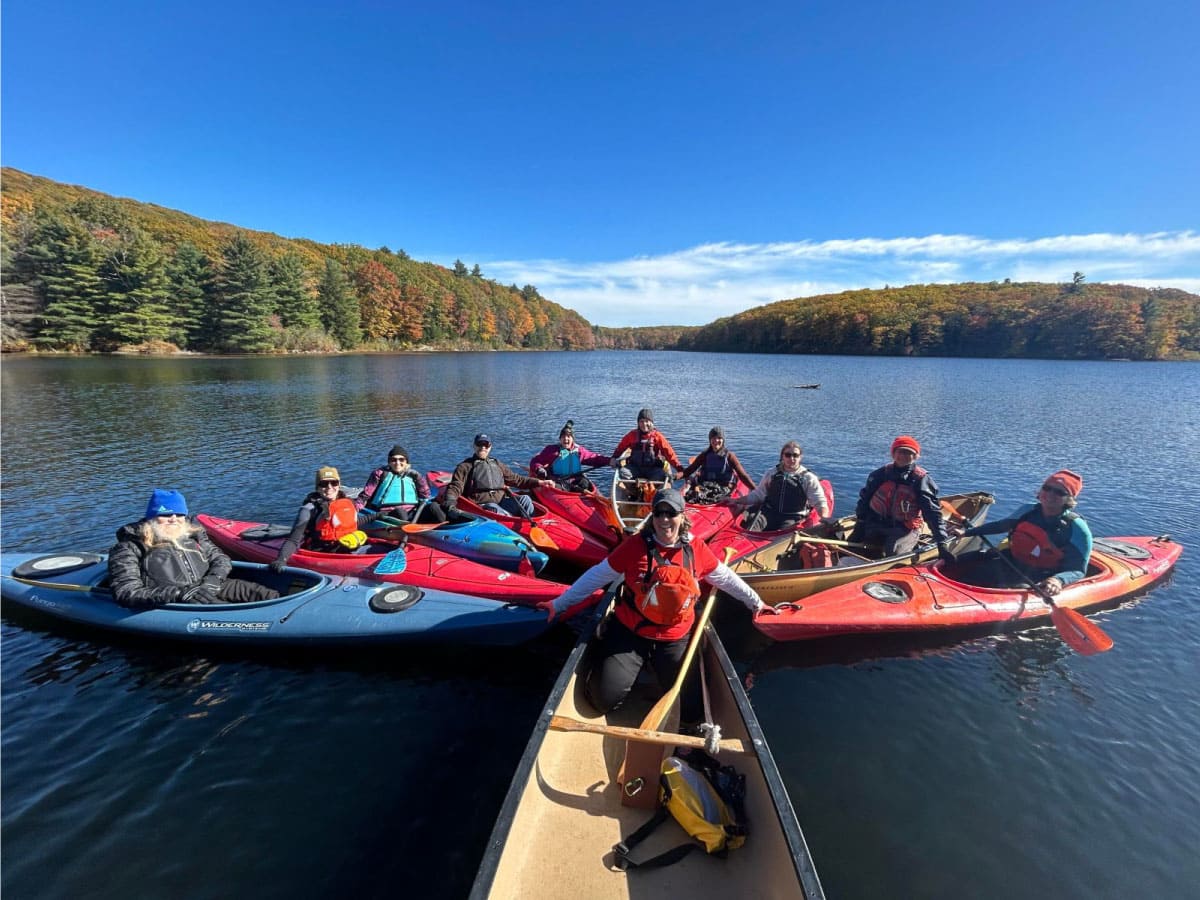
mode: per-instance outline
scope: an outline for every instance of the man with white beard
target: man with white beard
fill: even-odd
[[[207,604],[251,602],[278,598],[278,591],[256,583],[228,577],[232,567],[229,558],[212,543],[204,529],[189,520],[185,498],[179,491],[157,489],[152,493],[144,519],[122,526],[117,532],[117,544],[110,550],[108,562],[112,592],[117,603],[132,608],[154,607],[170,603],[192,603]]]

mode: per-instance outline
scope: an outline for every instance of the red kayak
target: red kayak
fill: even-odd
[[[780,615],[758,615],[753,623],[760,631],[778,642],[836,636],[990,627],[997,630],[1049,621],[1052,609],[1036,591],[1022,589],[981,587],[971,583],[972,572],[988,562],[982,554],[950,563],[936,561],[897,568],[805,597],[798,602],[779,607]],[[1054,599],[1056,606],[1080,610],[1106,605],[1146,590],[1169,574],[1182,552],[1182,545],[1163,537],[1122,537],[1095,539],[1087,577],[1064,588]]]
[[[410,543],[403,548],[403,570],[399,572],[376,571],[386,556],[397,549],[397,544],[370,542],[364,548],[367,552],[343,553],[327,553],[298,549],[290,559],[288,565],[328,574],[356,576],[454,592],[521,605],[532,605],[555,598],[564,591],[567,585],[498,569],[462,558],[435,547]],[[254,562],[269,563],[277,557],[280,546],[290,531],[288,527],[233,520],[201,514],[195,517],[216,544],[233,558]]]
[[[560,514],[537,501],[541,499],[539,494],[534,500],[534,513],[531,519],[496,512],[483,507],[460,495],[457,506],[460,511],[488,518],[505,526],[521,535],[538,549],[551,557],[582,566],[590,566],[606,557],[610,547],[607,542],[591,534],[569,517]],[[441,471],[428,471],[427,475],[430,485],[437,488],[441,498],[452,473]],[[541,529],[544,536],[549,542],[535,540],[532,533],[535,526]]]
[[[609,500],[593,486],[591,490],[582,493],[556,488],[535,488],[533,493],[537,500],[552,513],[566,519],[611,549],[618,545],[624,534]]]
[[[731,515],[721,527],[703,538],[720,553],[727,547],[733,548],[733,558],[738,558],[759,550],[784,536],[803,529],[817,525],[820,521],[819,512],[814,509],[800,524],[791,529],[768,531],[749,531]],[[825,494],[831,516],[834,509],[834,493],[831,483],[826,479],[821,479],[820,484]]]

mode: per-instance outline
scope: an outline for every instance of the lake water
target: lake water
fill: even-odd
[[[319,464],[336,464],[347,484],[358,484],[398,441],[421,469],[450,467],[467,455],[475,432],[489,432],[499,459],[524,464],[572,417],[581,443],[608,454],[645,405],[683,456],[702,449],[710,425],[724,424],[730,445],[757,478],[793,436],[806,448],[805,464],[833,482],[839,513],[849,511],[868,471],[885,462],[895,434],[914,433],[943,493],[986,488],[997,496],[996,517],[1029,499],[1046,474],[1066,465],[1085,475],[1080,510],[1098,536],[1171,533],[1187,547],[1172,582],[1096,619],[1117,642],[1110,653],[1084,659],[1066,650],[1053,628],[945,641],[776,645],[734,638],[739,666],[754,683],[750,694],[786,780],[830,898],[1200,897],[1200,528],[1197,524],[1200,365],[601,352],[587,354],[450,354],[250,359],[4,359],[2,370],[3,549],[14,551],[108,548],[116,526],[141,516],[151,487],[178,487],[194,511],[289,523]],[[2,633],[2,888],[6,898],[465,896],[514,766],[571,641],[565,632],[528,648],[483,652],[451,648],[371,654],[216,654],[100,640],[6,615]]]

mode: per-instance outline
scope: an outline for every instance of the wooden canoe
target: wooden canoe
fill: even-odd
[[[774,606],[787,602],[794,602],[818,592],[905,565],[915,564],[936,558],[937,550],[930,540],[923,540],[915,553],[879,558],[862,546],[844,546],[855,525],[855,517],[849,516],[838,520],[831,528],[817,528],[785,534],[760,549],[735,559],[729,566],[756,590],[765,603]],[[982,523],[994,501],[992,496],[984,491],[952,495],[942,498],[943,512],[968,527]],[[800,568],[802,561],[796,550],[806,542],[812,545],[829,548],[832,564],[816,568]],[[965,543],[955,551],[968,548]],[[709,541],[716,546],[717,539]]]
[[[619,470],[614,471],[610,496],[612,505],[627,535],[638,530],[651,513],[651,506],[654,496],[659,490],[671,486],[673,482],[666,480],[658,481],[642,478],[622,479]]]
[[[729,852],[727,858],[709,857],[699,848],[677,863],[663,868],[623,871],[614,867],[612,850],[651,816],[646,810],[622,805],[616,777],[628,744],[624,733],[612,733],[613,728],[636,728],[658,694],[636,695],[608,716],[597,716],[582,695],[577,676],[590,627],[568,659],[541,714],[515,774],[478,872],[470,898],[625,898],[635,897],[742,898],[823,898],[823,892],[790,800],[742,685],[714,629],[708,627],[702,655],[714,721],[721,726],[723,741],[718,761],[732,765],[747,777],[746,809],[750,833],[744,846]],[[684,831],[670,818],[630,855],[645,859],[690,840]],[[696,740],[672,734],[668,742]],[[573,730],[560,730],[566,720]]]

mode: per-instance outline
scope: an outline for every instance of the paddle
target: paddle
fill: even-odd
[[[556,731],[592,733],[661,746],[684,746],[702,748],[708,746],[707,740],[701,737],[664,732],[648,731],[638,728],[586,722],[563,716],[555,715],[550,718],[549,728]],[[740,739],[723,739],[718,742],[718,750],[743,753],[754,752],[752,747]]]
[[[662,759],[662,746],[631,742],[627,744],[625,759],[618,774],[618,783],[622,786],[621,799],[623,805],[650,808],[657,804],[657,791],[653,789],[657,782]],[[716,603],[717,591],[715,586],[710,589],[703,611],[697,618],[687,649],[675,681],[671,687],[653,706],[640,725],[640,730],[650,732],[664,732],[664,725],[676,711],[685,678],[702,640],[704,631]],[[734,552],[734,547],[725,547],[723,562],[728,563]]]
[[[379,560],[375,565],[373,571],[378,574],[384,575],[389,574],[398,574],[405,571],[407,564],[405,550],[401,547],[391,551]]]
[[[513,500],[520,513],[520,517],[530,523],[529,536],[534,545],[546,550],[558,550],[559,546],[541,527],[536,524],[531,514],[526,511],[511,488],[505,486],[505,491]]]
[[[873,545],[842,540],[822,538],[797,533],[792,536],[792,542],[806,542],[861,549],[874,549]]]
[[[996,550],[998,555],[1021,579],[1023,585],[1039,595],[1051,608],[1051,620],[1066,644],[1081,655],[1091,655],[1108,651],[1114,644],[1113,639],[1098,626],[1074,609],[1057,605],[1050,594],[1029,579],[1023,571],[1004,553],[998,550],[986,537],[979,535],[981,541],[992,550]]]

